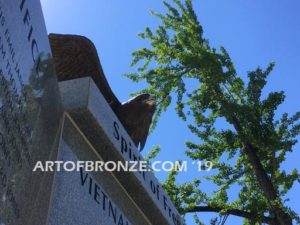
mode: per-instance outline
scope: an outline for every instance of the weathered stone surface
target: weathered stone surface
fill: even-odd
[[[59,140],[59,127],[62,111],[56,78],[52,68],[50,49],[39,0],[0,0],[0,223],[5,225],[34,224],[40,225],[46,223],[48,206],[51,190],[52,174],[42,173],[32,173],[33,166],[37,160],[55,159]]]

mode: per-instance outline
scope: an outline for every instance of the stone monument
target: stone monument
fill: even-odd
[[[38,162],[49,164],[56,162],[66,163],[95,162],[142,162],[143,158],[137,146],[143,144],[139,138],[123,126],[124,122],[125,111],[116,111],[99,85],[90,73],[78,79],[69,79],[58,83],[54,70],[51,53],[40,4],[38,0],[12,0],[8,1],[0,0],[0,147],[0,225],[108,225],[112,224],[123,225],[179,225],[184,224],[181,217],[153,173],[147,170],[120,171],[116,170],[91,171],[85,170],[81,167],[77,170],[71,170],[67,167],[46,172],[35,168]]]
[[[46,224],[52,185],[54,173],[33,173],[32,169],[37,160],[56,160],[59,141],[62,116],[62,110],[57,81],[51,61],[50,49],[42,13],[40,4],[38,0],[0,0],[0,119],[0,225]]]

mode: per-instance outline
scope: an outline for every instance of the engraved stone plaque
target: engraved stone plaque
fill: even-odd
[[[52,205],[49,218],[49,225],[59,225],[63,224],[82,225],[99,225],[103,224],[108,225],[113,225],[117,224],[122,225],[132,225],[121,210],[118,207],[115,203],[102,187],[90,173],[86,172],[81,167],[80,171],[61,171],[56,173],[53,191],[53,195]],[[58,159],[65,162],[70,161],[75,162],[79,160],[75,155],[67,144],[63,140],[61,143],[61,150]]]
[[[39,0],[0,0],[0,225],[38,224],[44,224],[47,217],[48,203],[51,191],[49,190],[53,174],[41,173],[33,173],[32,169],[37,160],[46,160],[56,157],[60,122],[62,113],[57,82],[52,65],[49,44]]]
[[[95,156],[88,158],[95,160],[100,159],[104,161],[143,161],[143,158],[124,128],[116,116],[91,78],[87,77],[63,82],[59,84],[62,96],[62,100],[64,108],[67,112],[68,118],[70,118],[89,142],[93,149]],[[184,223],[180,215],[161,185],[150,169],[146,171],[136,171],[132,172],[112,171],[110,176],[117,180],[120,185],[115,191],[111,190],[116,186],[103,179],[101,185],[107,188],[110,196],[116,200],[120,199],[120,195],[115,195],[116,192],[120,193],[125,191],[138,210],[135,215],[142,215],[147,222],[139,223],[131,223],[136,224],[184,225]],[[70,131],[66,132],[64,127],[63,137],[69,145],[75,140],[79,139],[75,134]],[[75,151],[76,147],[81,145],[77,143],[76,145],[73,144],[72,150]],[[78,154],[84,149],[80,148],[82,150],[77,150]],[[129,218],[132,213],[129,212],[127,217]],[[125,204],[122,201],[117,204]],[[88,151],[84,151],[86,155]]]
[[[47,224],[56,225],[66,224],[79,225],[85,224],[92,225],[112,224],[127,225],[148,225],[152,224],[145,216],[115,176],[109,171],[101,171],[70,170],[69,165],[67,171],[61,164],[60,171],[56,170],[52,190],[48,220]],[[103,161],[102,157],[97,152],[83,133],[72,119],[68,113],[65,113],[57,160],[60,162],[82,162]],[[108,144],[104,137],[100,137],[103,141],[103,148]]]

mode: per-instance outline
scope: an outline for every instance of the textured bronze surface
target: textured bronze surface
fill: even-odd
[[[107,101],[121,122],[136,145],[143,149],[148,135],[149,128],[151,124],[153,115],[155,111],[155,102],[149,94],[142,94],[137,96],[122,104],[119,101],[111,89],[104,75],[96,49],[93,43],[85,37],[76,35],[49,34],[49,38],[53,56],[56,73],[59,81],[69,80],[88,76],[92,78]]]

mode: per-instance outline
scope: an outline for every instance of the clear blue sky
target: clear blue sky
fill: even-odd
[[[275,69],[270,77],[266,91],[284,90],[287,96],[285,103],[278,109],[278,113],[286,112],[293,113],[300,109],[299,93],[300,75],[300,0],[281,1],[277,0],[247,0],[243,1],[233,0],[222,1],[218,0],[201,0],[193,2],[199,19],[204,29],[204,36],[209,39],[212,46],[217,47],[221,45],[227,49],[231,56],[240,75],[244,77],[247,71],[255,69],[258,65],[265,67],[271,60],[277,63]],[[139,48],[144,47],[146,43],[137,37],[137,33],[143,31],[146,26],[154,27],[158,24],[158,20],[150,15],[149,10],[163,11],[161,0],[91,0],[87,1],[77,0],[41,0],[43,8],[47,29],[49,33],[79,34],[87,37],[93,41],[98,51],[103,69],[112,88],[120,100],[124,101],[129,98],[129,94],[142,88],[141,84],[134,84],[121,74],[133,71],[130,67],[131,52]],[[170,110],[161,117],[156,130],[151,135],[145,148],[145,152],[154,145],[159,144],[163,148],[158,158],[162,160],[169,160],[186,159],[182,151],[186,148],[184,143],[188,140],[195,140],[187,129],[185,123],[178,119],[174,111]],[[290,154],[285,164],[285,168],[289,171],[293,167],[300,169],[299,163],[300,155],[298,143],[293,154]],[[289,194],[291,200],[289,205],[300,214],[300,204],[299,200],[300,186],[298,183]],[[200,177],[204,174],[198,174],[194,170],[180,176],[180,181],[192,179],[196,176]],[[241,224],[241,220],[231,216],[226,224]],[[156,173],[158,179],[164,179],[166,173]],[[201,187],[209,192],[210,184],[204,183]],[[187,216],[187,224],[194,224],[191,218]],[[203,218],[203,214],[198,215]]]

